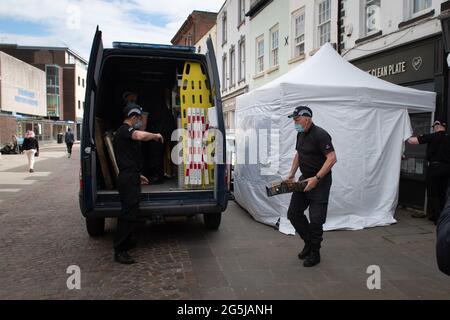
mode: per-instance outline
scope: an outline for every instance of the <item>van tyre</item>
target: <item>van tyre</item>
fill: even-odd
[[[204,214],[203,216],[205,225],[207,229],[212,230],[218,230],[221,222],[222,213],[220,212],[218,213],[214,213]]]
[[[86,218],[86,225],[88,234],[92,237],[99,237],[103,235],[104,234],[105,226],[105,218]]]

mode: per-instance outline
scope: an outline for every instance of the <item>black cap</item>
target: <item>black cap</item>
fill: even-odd
[[[134,103],[130,103],[125,107],[124,112],[124,114],[126,118],[130,118],[131,116],[136,115],[141,116],[142,114],[142,108],[138,105]]]
[[[300,116],[311,117],[311,118],[313,117],[313,113],[311,109],[309,107],[305,106],[298,106],[300,107],[296,107],[296,108],[292,114],[287,117],[292,118],[294,118]]]
[[[446,121],[445,121],[442,119],[436,119],[433,124],[432,127],[436,126],[437,125],[441,125],[445,127],[446,128],[447,128],[447,124]]]

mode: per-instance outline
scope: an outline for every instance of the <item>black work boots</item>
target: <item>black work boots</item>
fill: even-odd
[[[114,255],[114,260],[119,263],[128,265],[136,263],[136,261],[125,251],[121,252],[116,252]]]
[[[302,260],[306,259],[308,255],[309,255],[311,251],[311,247],[310,243],[306,242],[304,247],[302,251],[298,254],[298,258],[301,260]]]
[[[298,258],[301,260],[305,260],[303,264],[305,268],[306,267],[312,267],[320,263],[320,254],[319,249],[315,248],[313,248],[309,242],[305,242],[305,245],[302,251],[298,254]]]
[[[303,264],[304,267],[312,267],[320,263],[320,255],[319,250],[315,249],[311,249],[311,251],[309,255],[307,257]]]

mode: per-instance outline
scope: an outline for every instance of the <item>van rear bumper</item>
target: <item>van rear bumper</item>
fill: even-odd
[[[140,204],[140,210],[139,217],[166,216],[186,216],[198,214],[220,213],[226,210],[226,206],[224,207],[219,205],[215,202],[209,203],[187,204],[170,204],[142,202]],[[87,212],[82,212],[84,217],[91,218],[99,218],[118,217],[120,214],[121,207],[120,203],[105,203],[96,206],[93,211]]]

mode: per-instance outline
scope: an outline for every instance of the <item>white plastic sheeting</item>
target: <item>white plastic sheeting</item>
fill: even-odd
[[[399,86],[376,78],[352,65],[341,57],[330,45],[326,44],[314,56],[291,71],[265,86],[237,98],[236,115],[236,138],[237,162],[234,179],[236,200],[258,221],[270,225],[280,224],[280,231],[294,235],[294,230],[286,218],[291,194],[268,198],[264,187],[272,182],[282,180],[288,175],[295,152],[296,133],[292,119],[286,118],[299,105],[308,105],[314,112],[313,122],[328,131],[332,137],[338,161],[333,170],[333,181],[325,230],[344,229],[356,230],[395,223],[394,215],[397,204],[401,164],[404,141],[412,135],[412,131],[408,112],[434,112],[436,94]],[[269,132],[267,138],[259,133],[258,145],[250,144],[251,129]],[[258,156],[258,161],[249,162],[250,158]]]

